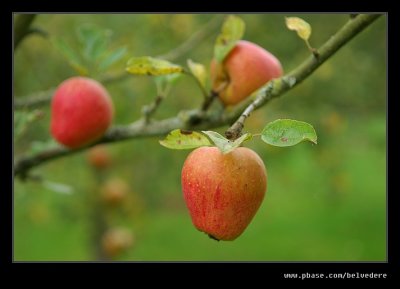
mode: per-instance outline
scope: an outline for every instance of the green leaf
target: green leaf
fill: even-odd
[[[155,82],[162,86],[164,86],[168,84],[174,84],[178,81],[177,80],[183,75],[179,73],[171,73],[173,74],[162,75],[154,77]]]
[[[181,130],[182,129],[175,129],[169,133],[165,139],[160,141],[160,144],[165,147],[172,149],[191,149],[203,146],[208,146],[212,145],[208,138],[198,132]]]
[[[175,84],[182,76],[182,74],[180,73],[174,73],[166,75],[165,74],[166,81],[170,84]]]
[[[119,60],[126,54],[127,50],[127,48],[125,47],[120,47],[113,51],[109,54],[101,61],[99,65],[99,69],[104,70],[106,69],[115,63]]]
[[[94,26],[90,25],[85,25],[78,28],[78,36],[83,46],[83,49],[82,53],[85,58],[86,59],[92,62],[97,60],[102,54],[104,54],[107,48],[111,34],[110,30],[102,30]]]
[[[67,60],[70,66],[81,75],[88,75],[88,70],[83,64],[79,56],[66,42],[59,38],[53,38],[52,42],[53,44]]]
[[[281,147],[293,146],[303,141],[309,141],[317,145],[317,136],[313,126],[305,122],[295,120],[287,119],[278,119],[266,125],[263,130],[261,134],[261,139],[268,144]]]
[[[204,133],[208,136],[211,140],[220,150],[223,154],[226,154],[232,151],[236,148],[240,146],[243,142],[248,140],[252,138],[252,136],[249,132],[243,135],[239,138],[234,141],[233,142],[227,139],[223,136],[216,132],[212,131],[201,131]]]
[[[168,95],[171,88],[177,81],[182,75],[181,73],[171,73],[173,74],[162,75],[156,76],[153,78],[156,84],[157,89],[157,93],[158,95],[166,97]]]
[[[217,38],[214,48],[214,56],[217,61],[221,63],[229,53],[233,49],[237,42],[243,37],[245,30],[245,25],[244,21],[240,18],[236,16],[230,15],[223,24],[221,32]]]
[[[307,22],[300,18],[296,17],[289,17],[285,18],[286,21],[286,25],[289,30],[293,30],[297,32],[298,36],[302,39],[306,41],[308,41],[312,31],[311,27]]]
[[[43,116],[43,112],[40,110],[35,110],[31,111],[15,111],[14,114],[14,138],[17,139],[21,137],[26,131],[30,124],[32,123]]]
[[[85,46],[85,43],[92,41],[93,37],[94,39],[98,33],[97,29],[94,28],[93,25],[89,24],[83,24],[83,25],[78,27],[76,31],[79,40],[82,45]]]
[[[226,151],[229,147],[230,146],[229,143],[230,141],[220,134],[216,132],[212,131],[201,131],[208,136],[211,140],[222,152]]]
[[[169,74],[183,72],[183,67],[172,63],[165,60],[153,58],[146,56],[144,57],[133,57],[128,61],[126,69],[129,73],[139,75],[153,75],[153,76]]]
[[[194,77],[198,80],[201,85],[201,86],[205,87],[206,83],[207,73],[204,65],[193,61],[191,59],[187,59],[187,64],[190,70]]]

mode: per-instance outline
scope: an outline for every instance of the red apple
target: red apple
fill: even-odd
[[[213,59],[211,63],[211,72],[212,86],[214,91],[218,92],[219,97],[225,105],[235,105],[250,95],[273,78],[279,78],[283,73],[282,67],[278,59],[272,54],[258,45],[241,39],[225,58],[222,64]]]
[[[113,103],[106,89],[98,82],[92,79],[83,77],[72,77],[61,83],[56,90],[52,100],[51,111],[51,134],[58,142],[72,149],[86,145],[93,142],[101,137],[105,132],[111,123],[113,116]]]
[[[197,229],[208,234],[212,238],[219,240],[233,240],[242,234],[253,218],[261,204],[266,191],[267,181],[266,170],[262,159],[251,149],[240,147],[225,155],[216,147],[200,147],[190,153],[183,166],[181,178],[184,198],[194,225]]]
[[[110,166],[112,162],[111,156],[109,152],[106,147],[107,146],[101,145],[96,145],[88,151],[87,155],[87,159],[90,165],[97,169],[104,169]]]

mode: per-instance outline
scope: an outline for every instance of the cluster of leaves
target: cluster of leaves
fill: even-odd
[[[77,31],[81,46],[80,50],[76,52],[61,39],[53,38],[53,43],[66,57],[71,65],[79,74],[84,75],[103,72],[113,64],[122,58],[126,52],[126,47],[119,47],[109,52],[110,31],[103,31],[91,26],[81,26]],[[126,64],[126,70],[129,74],[150,76],[154,78],[158,95],[164,97],[169,93],[171,87],[181,75],[185,74],[194,78],[206,98],[209,94],[206,86],[208,77],[205,66],[190,59],[187,60],[187,68],[163,59],[159,59],[149,56],[131,57]],[[237,139],[232,141],[213,131],[193,132],[178,130],[173,131],[160,143],[164,146],[171,149],[190,149],[202,146],[216,145],[224,153],[228,153],[246,141],[252,139],[253,135],[249,133],[245,133]],[[309,124],[299,121],[287,119],[279,119],[266,125],[260,135],[262,140],[271,145],[283,147],[291,146],[306,140],[316,144],[317,138],[314,128]],[[221,64],[240,39],[242,39],[245,31],[245,23],[240,17],[229,15],[224,22],[220,33],[215,42],[213,58]],[[296,31],[299,37],[305,41],[308,47],[312,50],[308,40],[311,34],[311,26],[301,18],[290,17],[285,19],[288,29]],[[262,86],[256,93],[256,96],[264,93],[266,86]]]
[[[292,146],[304,141],[309,141],[317,145],[317,136],[313,127],[307,123],[299,121],[287,119],[279,119],[267,124],[262,131],[261,134],[253,135],[250,133],[246,133],[233,141],[227,139],[218,133],[213,131],[194,132],[177,129],[170,132],[164,140],[160,141],[160,144],[171,149],[192,149],[203,146],[215,146],[219,148],[223,154],[226,154],[238,147],[244,142],[250,140],[256,136],[261,136],[261,139],[266,143],[274,146],[283,147]]]
[[[14,134],[14,140],[18,140],[27,130],[30,124],[36,120],[40,119],[43,116],[43,112],[39,110],[34,110],[32,111],[15,111],[14,114],[14,129],[15,127]]]
[[[244,134],[235,140],[231,141],[218,133],[213,131],[206,131],[198,132],[175,129],[159,144],[171,149],[191,149],[203,146],[216,146],[225,154],[230,152],[244,142],[252,139],[253,135],[249,133]],[[189,59],[187,62],[189,70],[179,65],[160,59],[144,56],[146,57],[133,57],[128,61],[126,70],[131,74],[140,75],[158,76],[173,75],[185,73],[189,73],[196,78],[202,89],[206,89],[207,74],[204,65],[193,61]],[[317,138],[314,128],[309,124],[304,122],[287,119],[279,119],[266,125],[260,135],[262,140],[271,145],[285,147],[294,145],[306,140],[316,144]],[[245,22],[240,18],[232,15],[227,17],[215,42],[213,58],[221,64],[239,40],[243,37],[245,30]],[[286,18],[286,23],[289,29],[296,30],[300,38],[306,41],[309,47],[308,39],[311,34],[311,27],[308,23],[301,19],[296,17]],[[259,90],[259,94],[264,93],[264,87]]]
[[[79,45],[78,49],[74,49],[61,38],[57,37],[52,38],[52,43],[66,59],[72,68],[80,75],[85,76],[89,75],[93,77],[100,75],[125,56],[127,52],[127,48],[124,46],[112,49],[110,48],[111,42],[112,31],[108,30],[103,30],[97,27],[90,25],[83,25],[77,29],[77,37],[79,41]]]
[[[133,57],[127,62],[126,71],[135,75],[141,75],[156,76],[160,78],[160,76],[186,74],[195,78],[205,97],[208,95],[206,86],[208,75],[205,66],[190,59],[187,60],[188,69],[181,66],[162,59],[159,59],[148,56],[143,56],[141,57]],[[245,24],[243,20],[237,16],[229,15],[223,24],[221,32],[217,38],[214,48],[214,57],[218,62],[222,62],[239,40],[243,37],[245,29]],[[165,79],[166,82],[171,82],[175,80],[176,77],[168,78],[161,77],[161,79]]]

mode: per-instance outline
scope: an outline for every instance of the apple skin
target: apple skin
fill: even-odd
[[[91,143],[100,138],[111,124],[114,110],[112,101],[106,89],[98,82],[92,79],[84,77],[72,77],[61,83],[56,90],[52,100],[51,109],[51,126],[50,130],[53,137],[60,143],[72,149],[81,147]]]
[[[200,147],[191,152],[184,163],[181,176],[183,195],[193,223],[198,230],[206,233],[212,238],[218,240],[233,240],[242,234],[253,218],[260,206],[264,198],[267,186],[267,176],[265,167],[261,158],[251,149],[240,147],[225,155],[216,147]]]
[[[272,54],[258,45],[241,39],[226,57],[221,66],[214,58],[211,62],[211,73],[212,87],[217,93],[221,86],[224,82],[228,82],[227,86],[219,93],[220,100],[226,105],[234,105],[238,103],[249,96],[254,92],[273,78],[278,78],[283,75],[283,69],[278,59]]]

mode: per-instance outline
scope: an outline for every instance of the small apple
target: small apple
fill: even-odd
[[[129,192],[129,187],[127,183],[122,179],[118,178],[112,178],[107,181],[104,184],[101,188],[101,195],[102,199],[105,203],[109,205],[114,206],[121,204],[126,198]]]
[[[134,240],[133,234],[128,229],[124,228],[113,228],[105,232],[103,236],[101,241],[103,250],[108,257],[114,258],[116,257],[131,247],[133,246]]]
[[[102,145],[96,145],[88,151],[87,156],[87,160],[91,166],[92,166],[97,169],[104,169],[110,166],[112,162],[111,156],[106,146]]]
[[[113,103],[106,89],[98,82],[92,79],[84,77],[72,77],[61,83],[56,90],[52,100],[51,109],[51,134],[58,142],[72,149],[81,147],[95,141],[103,135],[111,123],[113,116]]]
[[[181,176],[183,195],[194,225],[199,230],[206,233],[212,238],[218,240],[233,240],[242,234],[253,218],[261,204],[265,194],[267,185],[267,178],[265,166],[261,158],[252,150],[244,147],[240,147],[227,154],[222,154],[217,147],[200,147],[191,152],[184,163]]]
[[[277,78],[283,75],[282,67],[278,59],[272,54],[263,48],[249,41],[241,40],[235,46],[229,53],[224,60],[222,64],[213,59],[211,62],[211,77],[213,90],[217,92],[222,102],[226,105],[235,105],[250,95],[273,78]]]

